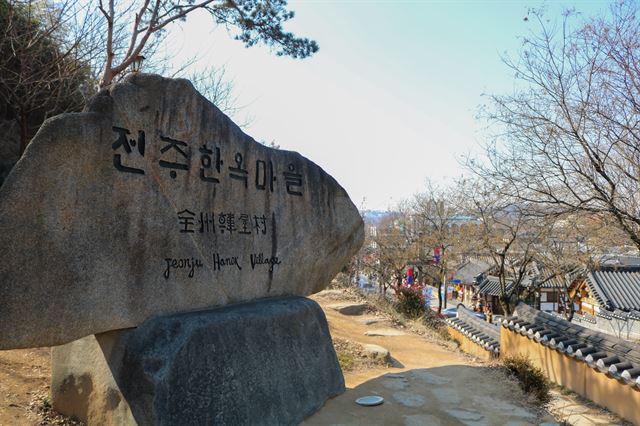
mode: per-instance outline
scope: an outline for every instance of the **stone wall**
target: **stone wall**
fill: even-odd
[[[448,334],[459,344],[459,348],[464,352],[486,361],[490,361],[498,358],[499,354],[489,350],[483,346],[474,341],[468,336],[453,326],[448,326]]]
[[[453,339],[459,342],[461,350],[486,360],[491,360],[498,356],[500,349],[500,328],[477,317],[469,310],[459,305],[457,312],[457,317],[452,319],[447,319],[449,333]]]
[[[569,322],[557,317],[521,304],[516,308],[515,316],[503,319],[500,342],[500,356],[525,355],[538,367],[541,368],[550,380],[571,390],[618,414],[636,424],[640,423],[640,346],[632,344],[621,339],[591,330]]]

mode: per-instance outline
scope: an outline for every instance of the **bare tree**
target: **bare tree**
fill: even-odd
[[[233,118],[234,122],[243,128],[249,126],[252,121],[252,117],[246,114],[241,117],[240,116],[245,106],[239,104],[233,80],[227,76],[226,69],[224,66],[219,67],[209,66],[193,70],[193,68],[197,63],[197,58],[194,58],[194,64],[190,65],[187,69],[180,69],[175,72],[173,76],[178,77],[185,75],[199,92],[223,112]],[[281,148],[273,139],[270,143],[260,141],[263,145],[278,149]],[[167,64],[160,60],[159,64]]]
[[[515,94],[503,96],[491,96],[491,106],[483,112],[495,129],[494,140],[486,147],[488,161],[469,161],[470,169],[502,191],[503,195],[517,199],[540,215],[560,215],[580,211],[610,216],[640,249],[640,79],[640,22],[638,18],[638,2],[622,1],[612,4],[610,17],[589,20],[576,27],[572,27],[577,15],[570,11],[565,13],[561,25],[552,25],[537,11],[530,11],[529,21],[538,27],[530,37],[524,39],[520,57],[504,60],[514,72],[517,80]]]
[[[91,94],[92,88],[88,59],[93,53],[91,44],[83,42],[95,27],[95,23],[91,16],[79,14],[74,0],[52,3],[41,1],[14,1],[0,0],[0,90],[1,108],[6,109],[5,114],[16,121],[20,130],[20,154],[24,151],[31,137],[45,118],[67,111],[81,109],[87,96]]]
[[[201,70],[190,72],[189,79],[200,93],[222,111],[231,115],[238,112],[240,108],[237,98],[234,93],[234,82],[226,76],[226,70],[223,66],[218,68],[209,66]]]
[[[538,287],[536,282],[531,280],[530,268],[537,255],[539,242],[549,235],[550,228],[537,218],[523,212],[522,206],[501,194],[501,190],[494,185],[485,185],[478,181],[465,184],[464,190],[468,212],[478,217],[481,224],[475,228],[476,236],[468,243],[475,244],[477,253],[491,260],[500,285],[499,301],[504,312],[509,316],[519,301],[526,300]]]
[[[286,1],[230,0],[203,1],[143,0],[138,2],[92,1],[67,0],[61,1],[39,0],[0,0],[0,114],[14,121],[20,133],[18,156],[22,153],[42,122],[48,117],[64,112],[81,110],[87,98],[94,94],[101,78],[103,86],[126,74],[134,61],[146,55],[145,70],[167,75],[168,63],[160,49],[167,35],[166,29],[169,24],[185,19],[188,14],[198,9],[208,11],[218,24],[236,29],[236,37],[248,46],[261,42],[274,47],[277,54],[298,57],[308,56],[317,50],[316,42],[296,37],[282,30],[282,23],[293,17],[293,12],[286,11]],[[180,69],[171,71],[173,75],[190,77],[198,89],[224,112],[233,116],[240,108],[233,93],[233,83],[226,78],[224,68],[209,67],[195,72],[189,71],[198,59],[194,58],[185,62]]]
[[[293,34],[283,31],[282,23],[294,17],[294,13],[286,9],[286,0],[272,0],[268,1],[252,0],[141,0],[128,6],[123,10],[117,10],[114,0],[99,0],[98,8],[104,18],[106,25],[106,38],[105,43],[106,57],[100,79],[100,87],[109,86],[114,79],[124,73],[135,61],[140,59],[153,44],[154,38],[162,37],[167,26],[177,21],[185,20],[188,15],[197,10],[205,10],[210,14],[216,23],[238,31],[234,38],[241,41],[248,47],[260,43],[275,47],[276,54],[290,56],[296,58],[304,58],[316,52],[319,48],[314,41],[303,38],[296,38]]]
[[[415,196],[412,203],[412,211],[416,219],[421,238],[420,243],[430,251],[436,248],[440,249],[440,256],[435,263],[438,272],[437,276],[438,302],[438,314],[446,304],[446,297],[442,298],[442,288],[446,288],[446,282],[449,263],[454,260],[457,254],[453,249],[460,248],[460,227],[465,225],[456,220],[462,212],[457,194],[453,188],[445,188],[435,185],[432,181],[428,180],[424,191]]]
[[[536,263],[539,267],[537,283],[541,285],[552,280],[561,285],[562,295],[561,302],[566,320],[571,321],[575,312],[574,305],[579,295],[570,287],[575,278],[591,268],[598,267],[602,260],[610,251],[614,247],[623,247],[630,242],[627,235],[617,227],[606,220],[607,216],[588,214],[578,212],[561,219],[550,217],[542,219],[544,226],[549,227],[549,232],[537,243],[535,259]]]
[[[406,211],[406,206],[401,205],[396,213],[391,215],[382,221],[376,230],[376,235],[369,235],[369,247],[373,247],[363,259],[363,266],[372,271],[379,277],[378,282],[384,296],[388,288],[392,288],[397,294],[401,287],[408,266],[415,264],[419,260],[422,247],[419,243],[419,237],[416,231],[412,218]]]

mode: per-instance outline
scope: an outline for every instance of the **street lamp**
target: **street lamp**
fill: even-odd
[[[132,69],[135,73],[139,72],[143,61],[146,58],[142,55],[139,55],[135,57],[132,63]]]

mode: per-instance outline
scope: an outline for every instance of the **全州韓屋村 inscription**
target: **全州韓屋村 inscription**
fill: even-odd
[[[245,213],[233,213],[193,212],[187,209],[177,212],[178,228],[180,233],[202,233],[200,234],[212,233],[232,235],[234,234],[247,235],[266,235],[268,231],[268,223],[266,215],[253,215]]]

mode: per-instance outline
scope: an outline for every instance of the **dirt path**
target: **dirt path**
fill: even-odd
[[[35,404],[49,394],[50,370],[50,348],[40,348],[36,349],[0,351],[0,426],[13,426],[32,425],[38,422],[37,415],[30,405]]]
[[[551,416],[543,414],[527,404],[518,385],[495,370],[463,354],[446,348],[406,330],[396,329],[407,334],[394,336],[365,336],[366,331],[392,328],[393,324],[385,321],[367,325],[363,321],[373,315],[345,316],[328,307],[328,305],[348,301],[341,292],[329,291],[313,296],[325,310],[333,337],[363,344],[377,344],[388,349],[395,361],[394,367],[376,367],[365,370],[345,373],[347,392],[327,402],[321,410],[306,420],[302,425],[477,425],[538,425],[545,422],[554,424]],[[50,378],[50,348],[0,351],[0,426],[62,425],[75,424],[45,409],[48,398]],[[557,394],[555,411],[565,414],[571,424],[582,426],[621,424],[614,417],[586,404],[577,403],[575,398]],[[385,398],[384,405],[366,408],[356,405],[354,400],[365,395],[379,395]]]
[[[451,351],[412,333],[396,336],[366,336],[365,332],[387,327],[384,323],[365,325],[361,316],[344,316],[327,306],[336,302],[335,298],[323,297],[322,293],[313,298],[323,306],[328,319],[332,336],[364,344],[375,344],[387,348],[397,363],[396,367],[380,368],[345,374],[345,379],[348,390],[343,394],[327,402],[320,411],[306,420],[303,425],[478,425],[537,425],[544,422],[554,422],[550,415],[542,415],[533,407],[524,403],[526,399],[517,384],[505,378],[503,374],[469,358],[463,354]],[[354,403],[355,399],[368,395],[378,395],[385,398],[384,404],[376,407],[361,407]]]

